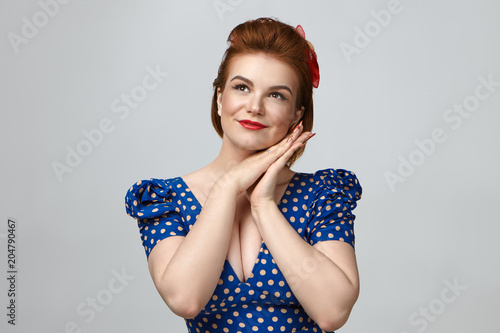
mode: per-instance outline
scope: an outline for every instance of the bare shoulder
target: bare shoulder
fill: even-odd
[[[208,174],[207,169],[208,168],[204,167],[202,168],[187,174],[181,177],[184,181],[189,187],[193,186],[194,187],[198,187],[201,185],[203,185],[206,181]]]
[[[189,189],[197,199],[202,207],[214,183],[210,180],[209,174],[206,167],[195,171],[185,175],[181,177]]]

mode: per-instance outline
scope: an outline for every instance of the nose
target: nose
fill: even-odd
[[[262,97],[257,94],[253,94],[250,98],[247,104],[247,113],[258,114],[263,114],[264,112],[263,102]]]

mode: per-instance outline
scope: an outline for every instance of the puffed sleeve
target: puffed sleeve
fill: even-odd
[[[136,219],[137,219],[143,245],[145,249],[147,258],[155,245],[160,241],[171,236],[185,236],[187,232],[178,208],[173,200],[176,194],[172,189],[171,180],[153,179],[138,181],[128,191],[125,198],[125,205],[127,214]]]
[[[354,230],[353,225],[355,216],[352,212],[357,205],[356,201],[361,199],[362,189],[355,174],[353,172],[341,169],[325,169],[315,173],[313,179],[315,181],[316,187],[312,203],[309,212],[310,213],[307,228],[307,238],[311,245],[320,241],[335,240],[347,242],[354,248]]]

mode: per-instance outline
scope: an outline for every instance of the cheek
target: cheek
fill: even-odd
[[[290,129],[293,124],[293,119],[289,117],[285,117],[285,118],[276,119],[275,126],[275,130],[274,132],[276,137],[282,138],[288,134]]]
[[[230,96],[224,95],[221,100],[221,108],[219,111],[220,114],[222,119],[232,116],[236,111],[237,109],[236,101],[232,98]]]
[[[278,121],[280,123],[280,127],[286,127],[287,130],[291,127],[295,119],[293,110],[288,109],[282,111]]]

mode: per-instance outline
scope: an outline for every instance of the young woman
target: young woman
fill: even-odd
[[[126,197],[127,213],[138,220],[151,275],[158,292],[172,311],[185,319],[189,332],[262,332],[333,331],[344,325],[358,296],[359,284],[354,248],[353,219],[352,211],[361,195],[361,188],[354,173],[340,169],[325,169],[311,174],[293,172],[290,167],[303,151],[305,143],[312,137],[313,110],[312,91],[319,83],[319,71],[314,50],[299,25],[297,29],[269,17],[242,23],[230,32],[229,43],[214,84],[212,107],[212,122],[222,141],[220,152],[213,162],[195,172],[176,178],[139,181],[130,188]]]

